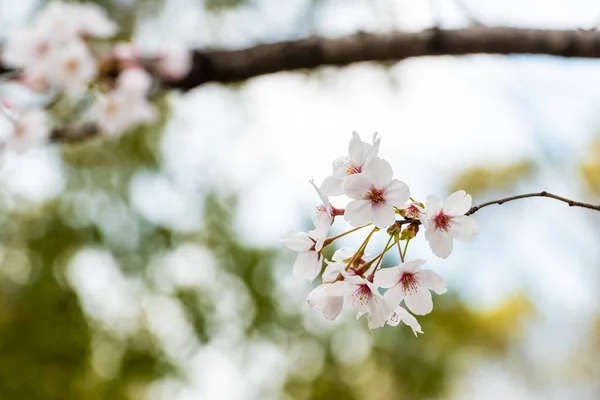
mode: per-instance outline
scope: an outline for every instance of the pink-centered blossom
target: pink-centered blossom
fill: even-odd
[[[423,333],[422,329],[416,318],[407,311],[402,307],[398,306],[393,312],[387,321],[387,324],[391,326],[397,326],[401,320],[405,325],[410,327],[415,335],[416,337],[418,333]]]
[[[393,179],[393,171],[388,161],[376,158],[369,162],[369,167],[365,173],[348,176],[343,183],[343,189],[345,194],[354,200],[349,203],[345,210],[344,218],[353,226],[360,226],[372,222],[377,228],[384,228],[395,223],[395,207],[403,208],[410,197],[410,190],[406,184],[397,179]]]
[[[426,214],[421,216],[421,220],[425,229],[425,236],[434,254],[445,259],[450,255],[453,249],[453,241],[454,239],[460,242],[472,242],[478,232],[478,226],[476,221],[472,217],[465,215],[470,209],[472,204],[472,198],[465,191],[461,190],[450,194],[443,203],[437,196],[431,195],[426,198]]]
[[[7,136],[2,137],[3,144],[2,146],[19,152],[23,152],[33,147],[46,143],[49,139],[51,132],[51,125],[49,116],[44,110],[35,108],[20,110],[5,102],[0,102],[0,112],[6,116],[9,121],[10,129]]]
[[[382,268],[375,273],[374,282],[377,286],[388,289],[384,295],[385,300],[391,305],[395,307],[403,300],[409,310],[418,315],[424,315],[429,313],[434,309],[430,289],[438,294],[442,294],[446,292],[446,285],[443,279],[433,271],[429,270],[421,270],[421,266],[426,262],[422,260],[415,260],[403,263],[398,266],[387,268]]]
[[[348,297],[358,314],[357,318],[367,313],[369,329],[373,329],[378,328],[383,326],[391,315],[394,309],[383,297],[379,292],[376,285],[363,277],[356,275],[351,275],[344,271],[340,271],[344,277],[343,281],[334,282],[324,290],[330,296],[344,296]]]
[[[324,193],[330,196],[343,195],[342,185],[346,177],[357,174],[364,173],[369,162],[377,156],[381,139],[377,137],[377,133],[373,134],[372,145],[362,141],[357,133],[353,132],[353,136],[349,144],[347,156],[338,157],[333,163],[333,174],[326,178],[323,183],[321,188]]]

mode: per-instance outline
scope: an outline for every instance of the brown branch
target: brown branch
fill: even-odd
[[[386,34],[367,34],[363,33],[337,38],[323,38],[315,37],[293,41],[259,45],[240,50],[195,51],[193,58],[193,67],[189,75],[182,80],[166,83],[166,86],[187,90],[208,82],[232,82],[241,81],[254,77],[279,72],[314,68],[325,65],[342,66],[364,61],[397,61],[414,57],[448,55],[487,54],[541,54],[565,57],[600,58],[600,32],[531,29],[471,27],[466,29],[452,30],[431,29],[416,33],[399,32]]]
[[[465,215],[471,215],[483,208],[493,205],[501,205],[507,202],[526,198],[537,197],[548,197],[565,203],[572,207],[580,207],[598,211],[600,211],[600,205],[595,205],[572,200],[544,191],[540,192],[530,193],[512,196],[483,203],[472,207]],[[396,221],[396,224],[400,227],[405,224],[421,225],[421,221],[419,219],[408,218]]]
[[[567,204],[571,207],[579,207],[600,211],[600,206],[590,204],[576,201],[572,200],[544,191],[536,193],[531,193],[513,196],[480,204],[471,208],[466,214],[467,215],[473,214],[482,208],[492,205],[501,205],[507,202],[520,199],[534,197],[545,197],[552,198],[558,200]]]
[[[342,66],[360,62],[398,61],[414,57],[449,55],[488,54],[539,54],[565,57],[600,58],[600,32],[573,30],[550,30],[536,29],[471,27],[466,29],[450,30],[431,29],[416,33],[398,32],[383,34],[370,34],[362,33],[336,38],[313,37],[292,41],[263,44],[240,50],[210,50],[194,51],[192,69],[185,78],[174,81],[162,81],[164,87],[189,90],[208,82],[237,82],[263,75],[286,71],[313,69],[325,65]],[[109,69],[103,73],[116,77],[119,71]],[[0,64],[0,74],[12,71]],[[63,134],[55,134],[56,139],[62,138]]]

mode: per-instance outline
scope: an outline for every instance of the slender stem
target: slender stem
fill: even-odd
[[[390,237],[387,242],[383,252],[381,253],[375,258],[369,262],[364,265],[363,268],[367,268],[365,269],[365,273],[370,267],[375,260],[378,259],[377,265],[375,267],[367,279],[371,281],[372,281],[375,273],[378,269],[383,259],[383,257],[387,251],[394,247],[394,244],[390,245],[390,243],[395,235],[390,235]]]
[[[334,241],[349,234],[368,226],[371,225],[370,223],[356,228],[354,228],[348,231],[333,237],[327,238],[324,242],[323,247],[325,247],[332,243]]]
[[[379,259],[375,268],[375,270],[377,270],[381,263],[383,259],[384,254],[392,247],[394,246],[388,247],[393,238],[393,235],[390,235],[390,237],[387,242],[384,248],[384,250],[378,257]]]
[[[402,260],[404,263],[404,260],[406,256],[407,249],[410,241],[410,238],[406,240],[406,242],[402,256]]]
[[[370,239],[375,232],[379,230],[377,227],[374,227],[367,237],[353,256],[345,268],[345,270],[348,270],[353,263],[364,254],[364,251]]]
[[[405,260],[404,257],[402,250],[400,246],[400,241],[397,241],[396,243],[398,248],[400,259],[401,257],[401,261],[403,264]]]

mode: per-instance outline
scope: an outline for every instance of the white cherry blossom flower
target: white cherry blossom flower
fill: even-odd
[[[21,111],[16,109],[5,102],[1,102],[0,107],[1,111],[10,121],[11,128],[7,135],[2,138],[5,147],[18,152],[23,152],[33,147],[46,143],[49,139],[51,132],[50,120],[47,113],[41,109],[34,108]]]
[[[407,311],[402,307],[398,306],[394,311],[387,321],[387,324],[391,326],[397,326],[401,320],[405,325],[410,327],[415,335],[416,337],[418,333],[423,333],[422,329],[416,318]]]
[[[377,137],[377,132],[373,136],[373,143],[369,144],[362,141],[357,133],[353,132],[353,136],[349,144],[348,155],[336,159],[333,163],[333,174],[324,180],[321,189],[324,193],[330,196],[335,196],[343,194],[342,184],[347,176],[364,173],[368,163],[377,156],[381,139]]]
[[[354,200],[349,203],[345,210],[344,217],[352,226],[360,226],[371,222],[380,229],[394,224],[395,220],[395,207],[403,207],[410,197],[410,191],[407,185],[397,179],[393,179],[393,173],[390,164],[385,160],[377,158],[369,162],[369,167],[366,172],[349,176],[344,180],[343,187],[345,194]]]
[[[446,292],[446,285],[443,279],[433,271],[429,270],[421,270],[420,267],[426,262],[422,260],[415,260],[403,263],[399,266],[387,268],[382,268],[375,273],[374,282],[377,286],[389,289],[385,292],[384,297],[389,304],[395,307],[403,300],[409,310],[418,315],[424,315],[429,313],[434,309],[430,289],[438,294],[442,294]]]
[[[49,61],[45,72],[48,80],[52,83],[63,89],[69,94],[73,96],[79,96],[83,94],[87,91],[89,83],[97,77],[98,69],[96,61],[89,51],[87,47],[82,41],[74,40],[59,50],[53,50],[54,53]]]
[[[476,221],[472,217],[464,215],[471,208],[472,202],[472,198],[465,191],[461,190],[451,194],[444,202],[436,196],[431,195],[426,198],[426,215],[420,217],[425,229],[425,237],[428,241],[433,253],[437,256],[445,259],[450,255],[453,249],[453,239],[462,242],[472,242],[478,232],[478,226]]]
[[[304,232],[300,232],[288,231],[281,239],[282,243],[292,250],[297,251],[298,254],[292,270],[293,276],[303,278],[312,281],[317,277],[321,270],[322,266],[322,258],[321,249],[316,249],[317,241],[310,237],[308,233]]]
[[[95,108],[95,117],[102,131],[111,136],[116,136],[137,125],[151,122],[156,119],[156,110],[152,104],[148,102],[145,97],[134,97],[127,94],[120,90],[116,89],[106,95],[102,94],[98,96],[97,102]]]
[[[350,298],[354,308],[358,313],[357,318],[365,314],[368,314],[368,325],[370,329],[382,327],[386,322],[393,312],[393,308],[385,301],[383,297],[379,292],[376,285],[368,280],[357,275],[351,275],[342,270],[341,272],[345,279],[334,283],[323,290],[330,296],[346,296]]]
[[[2,48],[2,62],[6,65],[15,68],[23,69],[25,73],[33,73],[38,74],[45,69],[46,64],[53,45],[51,41],[51,37],[41,30],[30,27],[20,27],[10,32]]]

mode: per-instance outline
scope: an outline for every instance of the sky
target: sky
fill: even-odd
[[[302,228],[318,199],[307,179],[321,181],[330,173],[332,160],[345,153],[352,131],[357,131],[366,141],[376,131],[383,138],[380,155],[389,160],[398,178],[408,183],[415,198],[424,199],[428,194],[447,195],[448,183],[459,172],[473,166],[531,159],[542,165],[534,179],[515,188],[519,192],[547,190],[575,199],[586,200],[585,189],[574,177],[578,162],[584,158],[600,124],[597,113],[600,96],[600,61],[563,59],[540,56],[498,56],[477,55],[461,57],[430,57],[407,60],[386,69],[370,64],[353,65],[342,69],[327,67],[308,73],[284,73],[255,78],[236,88],[210,83],[184,94],[172,93],[174,112],[165,131],[162,148],[165,173],[141,171],[132,182],[130,197],[136,210],[150,220],[183,232],[201,227],[201,194],[218,181],[218,191],[240,194],[240,210],[236,223],[244,240],[256,246],[279,246],[279,238],[288,228]],[[566,351],[595,312],[598,275],[591,260],[598,259],[597,232],[589,223],[598,221],[598,216],[544,198],[486,209],[476,214],[481,231],[474,245],[458,245],[452,257],[441,263],[422,242],[409,250],[448,280],[449,286],[476,307],[492,307],[519,290],[530,294],[542,313],[531,329],[527,350],[534,358],[551,366],[560,364]],[[254,43],[310,35],[340,36],[361,30],[383,32],[395,29],[418,31],[438,22],[443,28],[463,28],[469,21],[452,0],[325,1],[310,27],[306,26],[305,0],[277,1],[259,0],[256,5],[208,18],[189,0],[171,0],[159,17],[140,26],[135,40],[151,48],[167,38],[195,47],[219,46],[237,49]],[[477,18],[489,25],[569,29],[593,27],[600,22],[600,4],[591,0],[464,0]],[[46,148],[8,159],[0,180],[18,198],[41,201],[60,194],[63,182],[56,149]],[[234,355],[218,345],[200,350],[189,362],[198,381],[179,398],[193,398],[201,390],[217,390],[220,381],[241,380]],[[493,364],[460,383],[476,399],[496,384],[499,395],[546,399],[550,392],[565,387],[550,386],[537,398],[528,384]],[[87,294],[89,311],[100,318],[120,312],[141,312],[145,310],[94,309],[95,287],[89,271],[74,267],[72,277]],[[5,30],[27,15],[27,1],[18,7],[8,0],[0,0],[0,27]],[[263,351],[268,372],[282,363],[282,355],[264,343],[253,343],[247,351]],[[83,260],[100,259],[106,267],[102,280],[113,281],[118,272],[106,255],[87,250],[79,255]],[[146,307],[170,310],[174,307],[166,297],[153,299]],[[205,364],[222,366],[215,377],[202,369]],[[200,249],[183,249],[191,257],[205,257]],[[124,281],[118,293],[126,293],[137,284]],[[333,199],[334,206],[343,206],[347,199]],[[554,352],[534,343],[553,344]],[[176,346],[171,357],[183,357]],[[592,398],[593,394],[581,393],[582,398]],[[298,291],[306,294],[308,283]],[[474,198],[475,204],[489,200]],[[170,391],[168,381],[161,390]]]

